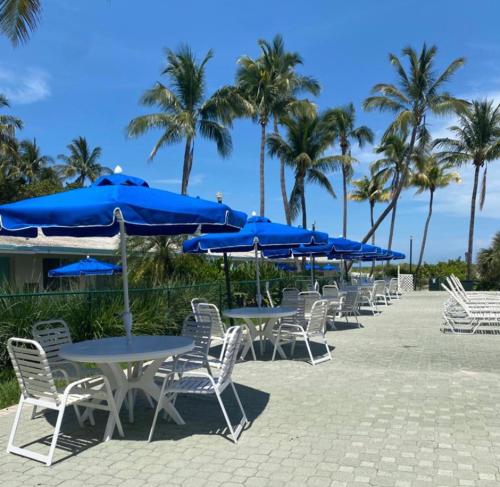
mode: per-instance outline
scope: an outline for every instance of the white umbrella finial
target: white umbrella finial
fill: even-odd
[[[251,215],[253,216],[257,216],[257,215],[256,211],[252,211]]]
[[[122,167],[120,165],[116,165],[113,172],[115,173],[113,174],[121,174],[123,171]]]

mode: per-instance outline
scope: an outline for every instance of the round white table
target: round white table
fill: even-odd
[[[247,325],[253,340],[258,336],[260,337],[260,349],[262,354],[264,350],[264,340],[269,340],[274,345],[276,341],[272,331],[274,326],[280,318],[295,316],[298,310],[291,307],[277,307],[273,308],[259,307],[245,307],[243,308],[228,309],[223,311],[225,317],[244,320]],[[281,357],[286,359],[286,355],[278,343],[277,350]],[[241,355],[244,357],[248,351],[250,345],[246,345]]]
[[[128,393],[129,420],[133,422],[133,390],[142,390],[147,397],[151,397],[158,401],[163,400],[162,406],[177,424],[184,424],[184,421],[172,403],[166,398],[160,399],[161,388],[154,381],[154,377],[162,363],[169,357],[175,357],[192,350],[195,346],[192,338],[179,336],[132,336],[130,341],[125,337],[115,337],[91,340],[69,344],[62,346],[59,353],[62,358],[76,362],[91,363],[96,363],[109,380],[114,393],[115,402],[119,412]],[[105,433],[110,434],[114,429],[114,418],[110,414]],[[121,368],[120,363],[129,363],[129,374]],[[144,361],[151,361],[147,366],[143,367]]]

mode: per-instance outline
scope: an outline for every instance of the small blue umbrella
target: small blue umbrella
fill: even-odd
[[[245,224],[246,214],[232,210],[226,205],[152,188],[142,179],[121,174],[100,177],[89,187],[64,192],[20,201],[0,206],[0,234],[25,237],[36,237],[39,230],[46,236],[73,236],[77,237],[100,236],[110,237],[120,234],[121,258],[123,269],[124,311],[124,325],[129,338],[131,337],[132,317],[130,310],[128,287],[126,245],[126,235],[137,235],[142,236],[188,234],[198,231],[207,232],[223,232],[237,231]]]
[[[218,253],[225,252],[245,252],[254,251],[256,268],[257,304],[261,307],[262,299],[260,284],[259,257],[258,252],[268,249],[284,249],[296,247],[302,244],[311,245],[325,243],[329,240],[326,233],[271,222],[267,217],[251,216],[241,231],[231,234],[211,234],[193,238],[184,242],[182,250],[186,253],[205,253],[209,251]]]
[[[48,277],[77,277],[89,275],[107,275],[122,274],[122,267],[108,262],[103,262],[93,258],[88,257],[82,260],[48,271]]]

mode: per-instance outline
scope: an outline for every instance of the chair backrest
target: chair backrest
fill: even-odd
[[[304,310],[304,314],[309,314],[311,311],[312,307],[314,303],[315,302],[322,299],[322,298],[319,292],[315,291],[307,291],[299,293],[298,300],[303,302]]]
[[[189,360],[190,357],[202,357],[207,360],[208,358],[208,354],[211,338],[212,324],[210,315],[200,314],[196,317],[193,313],[184,320],[181,335],[188,337],[193,338],[194,344],[193,350],[181,356]]]
[[[25,399],[38,399],[52,403],[59,404],[58,394],[46,354],[43,348],[37,341],[28,339],[18,338],[10,338],[7,343],[7,347],[22,394]]]
[[[314,303],[311,310],[311,314],[308,325],[307,330],[310,333],[324,332],[326,329],[326,325],[327,315],[329,304],[328,300],[323,299],[315,302]]]
[[[398,289],[398,279],[396,278],[391,278],[389,282],[389,289],[390,293],[397,293]]]
[[[378,280],[374,282],[374,294],[377,295],[385,295],[386,284],[384,280]]]
[[[335,285],[326,285],[324,286],[323,287],[323,297],[326,298],[337,298],[339,295],[339,291],[337,286]]]
[[[209,303],[198,303],[196,307],[195,315],[196,321],[203,321],[202,316],[209,316],[211,321],[211,337],[224,338],[225,336],[225,325],[221,318],[219,310],[216,305]]]
[[[344,296],[344,300],[343,304],[344,308],[349,309],[356,309],[358,304],[359,294],[360,293],[356,290],[349,290],[351,291],[347,291],[346,295]]]
[[[232,371],[236,362],[242,339],[242,330],[240,326],[232,326],[226,331],[224,346],[224,353],[220,370],[217,382],[219,386],[231,379]]]
[[[298,298],[299,294],[299,290],[295,288],[284,288],[282,291],[282,295],[281,306],[288,307],[296,307],[297,305]]]
[[[197,312],[197,308],[198,304],[203,303],[208,303],[208,301],[206,299],[202,298],[193,298],[191,301],[191,307],[193,314],[197,315],[196,314]]]
[[[67,323],[61,319],[57,319],[53,320],[41,321],[35,323],[32,327],[32,336],[42,347],[45,352],[48,361],[53,364],[63,360],[60,358],[59,353],[61,347],[66,344],[72,343],[71,335]]]

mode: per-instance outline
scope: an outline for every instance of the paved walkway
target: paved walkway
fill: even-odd
[[[132,426],[124,421],[126,439],[100,443],[103,422],[80,431],[70,413],[64,425],[65,438],[55,456],[58,462],[49,468],[27,459],[0,453],[0,486],[92,486],[117,485],[121,487],[154,486],[357,486],[500,486],[500,336],[445,336],[439,332],[443,295],[439,293],[416,293],[391,306],[377,317],[363,316],[361,329],[343,329],[327,334],[333,348],[333,361],[313,367],[301,361],[262,361],[238,364],[234,375],[251,423],[236,446],[220,433],[223,421],[214,401],[179,399],[178,406],[188,424],[182,428],[160,419],[154,443],[145,442],[153,413],[146,409]],[[26,417],[20,433],[28,442],[49,434],[53,415],[31,421]],[[13,414],[0,416],[0,444],[5,445]]]

